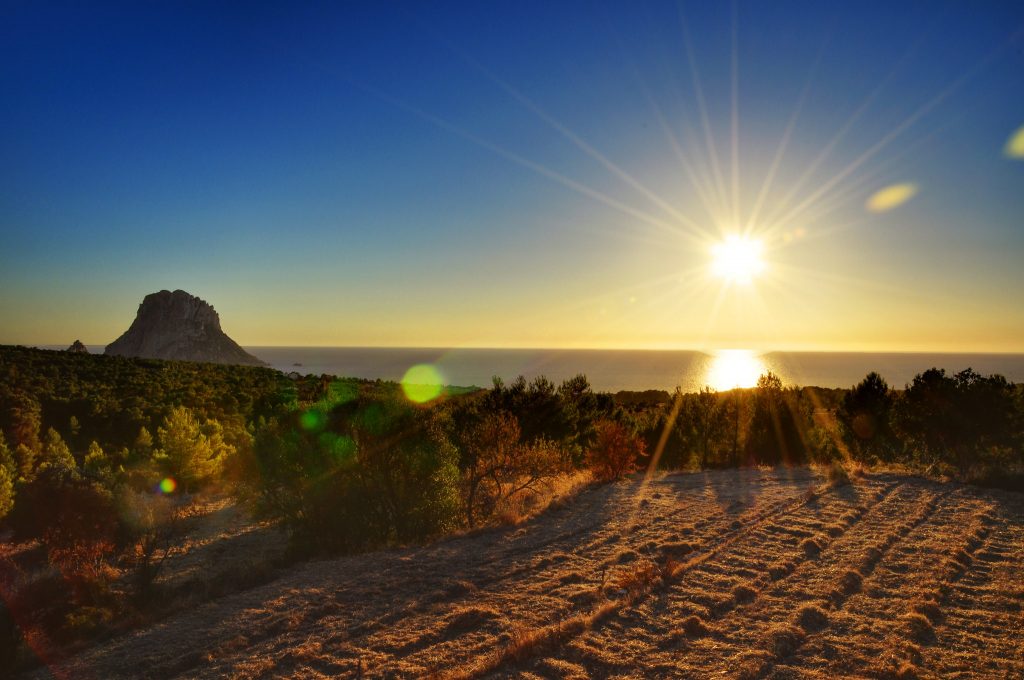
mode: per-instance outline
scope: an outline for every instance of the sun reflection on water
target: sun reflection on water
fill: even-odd
[[[732,349],[717,351],[709,363],[704,383],[721,392],[735,388],[747,388],[755,386],[760,375],[766,372],[767,368],[760,356],[751,350]]]

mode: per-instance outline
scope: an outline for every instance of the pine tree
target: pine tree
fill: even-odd
[[[47,466],[61,466],[73,470],[77,467],[74,459],[68,446],[58,432],[54,428],[49,428],[44,443],[42,460],[40,464],[40,468]]]
[[[2,519],[14,508],[14,481],[11,469],[4,465],[0,465],[0,519]]]

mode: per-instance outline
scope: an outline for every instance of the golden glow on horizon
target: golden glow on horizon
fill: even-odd
[[[747,388],[755,386],[759,377],[766,371],[766,366],[759,356],[750,350],[736,349],[732,350],[722,350],[716,353],[709,364],[705,381],[712,388],[719,391],[725,391],[737,388]]]
[[[917,194],[918,188],[915,184],[909,183],[903,183],[888,186],[876,192],[870,197],[866,203],[866,208],[870,211],[876,213],[881,213],[886,212],[902,205],[907,202]]]
[[[1008,139],[1004,148],[1004,154],[1008,157],[1016,159],[1024,159],[1024,125],[1022,125]]]
[[[730,282],[743,283],[749,283],[754,277],[762,272],[765,266],[762,258],[763,246],[761,241],[735,235],[729,235],[721,242],[712,246],[712,270],[716,275]]]

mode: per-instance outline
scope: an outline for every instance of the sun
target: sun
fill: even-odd
[[[718,276],[730,282],[741,283],[748,283],[765,269],[765,265],[762,257],[763,245],[761,241],[736,235],[731,235],[712,247],[712,271]]]

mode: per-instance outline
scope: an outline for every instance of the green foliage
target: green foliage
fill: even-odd
[[[594,436],[594,422],[603,417],[614,417],[619,410],[611,395],[594,393],[585,375],[578,375],[564,381],[558,388],[542,375],[528,383],[521,375],[507,387],[499,378],[494,378],[494,386],[483,398],[478,408],[481,412],[496,413],[505,412],[516,418],[521,427],[521,438],[526,442],[545,440],[555,442],[571,454],[574,463],[581,464],[583,452],[589,448]]]
[[[1021,445],[1021,421],[1014,389],[1001,375],[983,377],[969,368],[949,377],[944,370],[932,368],[916,376],[895,407],[895,424],[905,441],[912,456],[927,467],[950,466],[964,476],[975,470],[995,466],[1004,466],[1012,461],[1014,449]]]
[[[132,446],[131,451],[135,458],[139,460],[147,460],[152,454],[154,446],[154,442],[151,433],[145,426],[141,426]]]
[[[161,447],[159,455],[166,458],[168,471],[187,490],[193,490],[216,479],[220,472],[226,458],[234,452],[234,448],[224,442],[222,428],[217,421],[209,420],[201,424],[191,409],[183,407],[177,407],[172,409],[157,432]]]
[[[95,473],[109,468],[110,462],[102,448],[97,442],[92,441],[89,446],[88,451],[83,461],[83,469],[87,471]]]
[[[897,452],[897,443],[891,422],[892,411],[895,398],[886,381],[878,373],[872,372],[845,394],[835,416],[842,429],[842,437],[850,452],[856,459],[863,462],[890,461]]]
[[[510,412],[478,413],[478,419],[466,430],[462,431],[458,439],[462,456],[462,481],[464,514],[469,528],[491,519],[502,502],[525,490],[535,490],[538,486],[566,469],[567,465],[566,457],[558,445],[542,436],[529,440],[523,440],[518,420]]]
[[[76,463],[69,448],[59,433],[52,428],[49,428],[44,442],[42,455],[39,464],[39,470],[49,467],[64,467],[72,470],[76,468]]]
[[[805,422],[801,417],[802,406],[799,391],[783,389],[781,379],[770,371],[760,377],[752,394],[750,430],[746,441],[746,457],[748,464],[798,464],[806,461],[806,447],[801,429]]]
[[[267,368],[125,358],[0,346],[0,426],[13,450],[23,443],[29,452],[41,452],[40,435],[51,427],[65,436],[75,454],[90,441],[96,441],[108,452],[127,447],[142,459],[148,457],[154,442],[136,441],[142,428],[153,434],[173,407],[185,406],[192,409],[203,422],[207,419],[225,422],[239,417],[244,425],[283,414],[295,406],[297,385],[277,371]],[[78,422],[78,433],[73,432],[73,418]]]
[[[0,520],[7,516],[14,507],[15,494],[14,487],[14,478],[11,468],[5,465],[0,465]]]
[[[14,454],[14,459],[17,471],[17,478],[21,481],[27,482],[33,480],[36,467],[36,461],[37,455],[35,451],[24,444],[18,444]]]
[[[282,422],[272,422],[257,433],[248,465],[258,506],[266,515],[282,519],[292,530],[297,547],[315,551],[347,550],[392,541],[417,540],[453,528],[459,505],[457,455],[447,436],[448,424],[443,413],[415,407],[394,397],[360,397],[342,402],[316,417],[298,411]]]
[[[5,438],[0,431],[0,467],[6,468],[12,479],[16,477],[18,469],[16,461],[13,454],[8,446]]]

